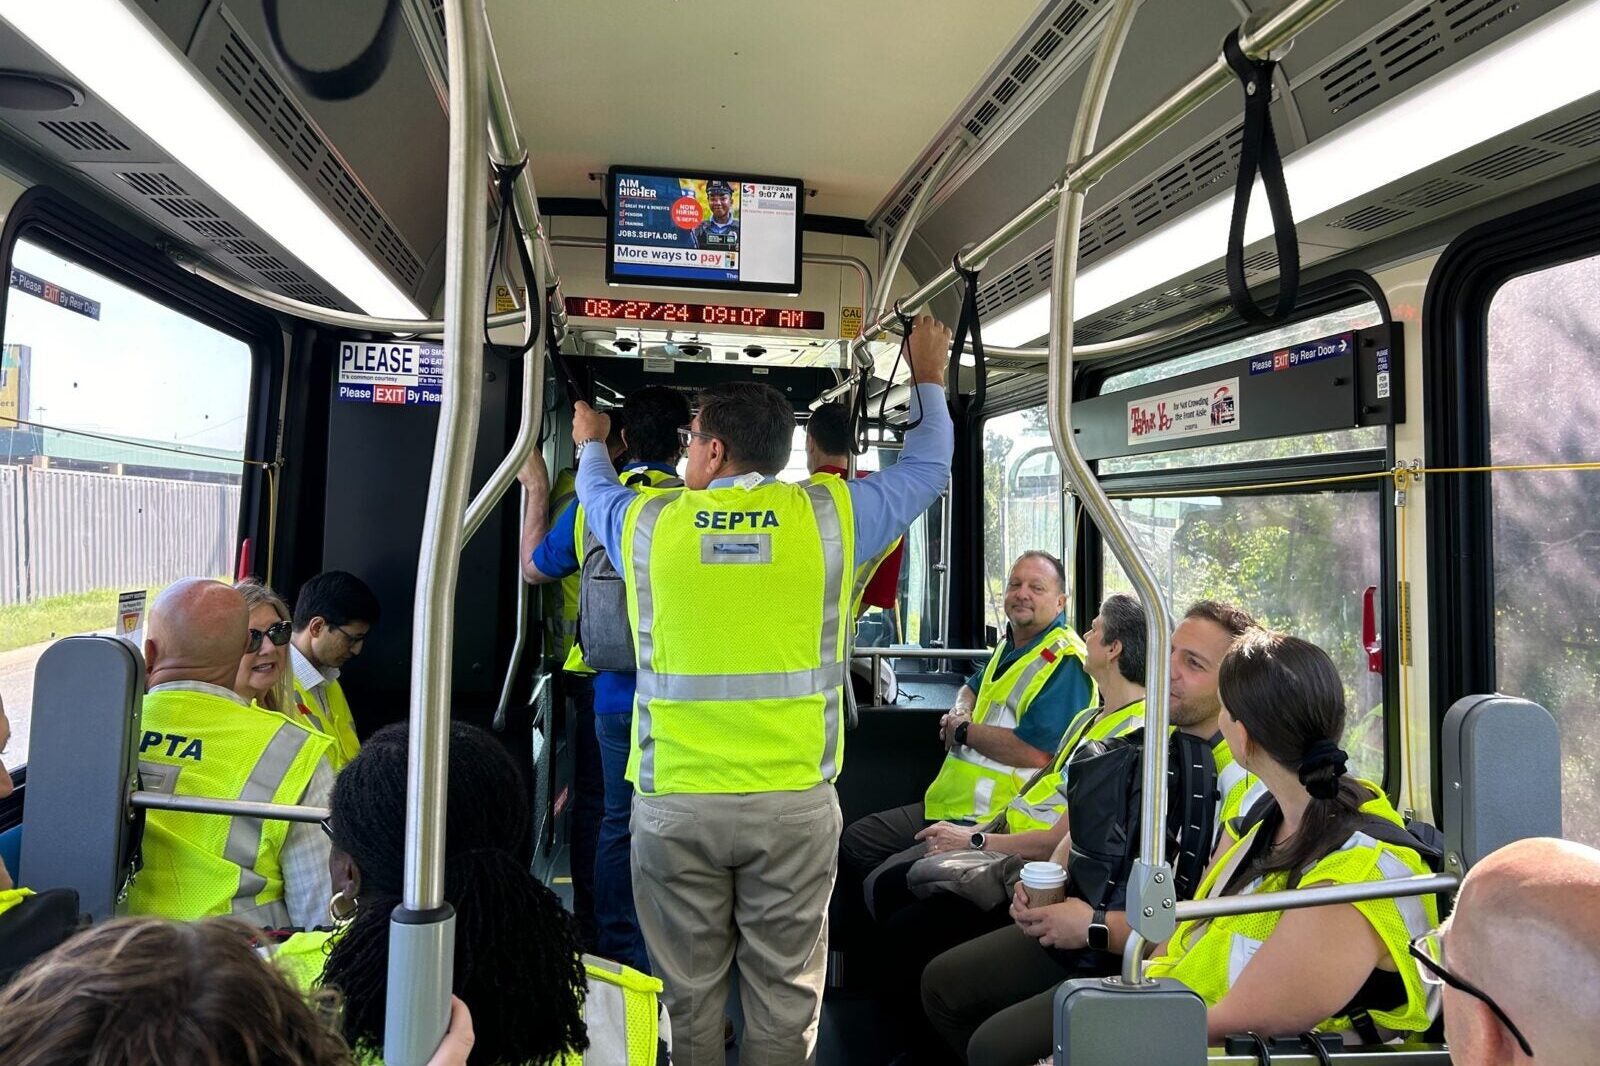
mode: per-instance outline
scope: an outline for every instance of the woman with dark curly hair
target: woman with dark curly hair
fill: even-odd
[[[533,823],[521,775],[501,744],[482,729],[458,722],[451,725],[444,896],[456,910],[454,990],[471,1009],[475,1032],[474,1063],[508,1066],[584,1063],[593,1066],[655,1066],[664,1060],[668,1034],[656,1003],[659,981],[621,966],[581,956],[573,920],[550,889],[532,875]],[[335,894],[329,910],[337,929],[293,935],[277,950],[278,963],[306,985],[337,989],[343,1001],[342,1027],[349,1044],[367,1059],[381,1054],[385,1023],[390,917],[403,898],[408,731],[395,724],[376,733],[336,778],[327,828],[334,842],[331,866]]]

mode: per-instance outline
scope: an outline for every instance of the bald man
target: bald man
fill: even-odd
[[[1600,850],[1548,837],[1510,843],[1476,864],[1464,880],[1452,918],[1441,931],[1443,969],[1457,982],[1471,985],[1498,1008],[1523,1037],[1539,1063],[1592,1063],[1600,1054]],[[1443,994],[1446,1037],[1454,1064],[1493,1066],[1531,1061],[1513,1033],[1484,999],[1446,982]]]
[[[180,795],[327,807],[333,780],[328,755],[333,741],[285,717],[238,698],[231,687],[243,656],[256,650],[264,634],[248,628],[248,610],[241,594],[229,585],[192,577],[169,586],[152,604],[144,649],[148,675],[138,754],[142,788]],[[329,841],[318,824],[220,815],[153,810],[148,814],[142,849],[143,865],[127,895],[126,912],[187,920],[230,914],[265,928],[306,927],[324,923],[330,899]]]

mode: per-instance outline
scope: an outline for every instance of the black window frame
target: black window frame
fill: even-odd
[[[1427,466],[1434,469],[1489,465],[1488,318],[1492,301],[1502,286],[1516,277],[1600,254],[1600,184],[1501,216],[1465,231],[1444,250],[1431,275],[1423,308],[1423,356],[1429,371],[1423,382]],[[1427,606],[1432,638],[1429,650],[1430,734],[1432,751],[1440,751],[1443,717],[1451,706],[1464,696],[1498,691],[1494,632],[1492,475],[1478,472],[1430,479],[1426,534],[1430,573]],[[1434,810],[1443,809],[1442,760],[1434,758],[1431,769]]]
[[[1342,271],[1306,285],[1294,314],[1264,330],[1232,316],[1209,328],[1126,358],[1087,363],[1074,384],[1074,401],[1098,396],[1109,378],[1127,371],[1170,361],[1223,344],[1330,314],[1363,302],[1374,302],[1384,323],[1393,321],[1385,293],[1371,275],[1358,271]],[[1107,493],[1183,490],[1201,494],[1214,487],[1300,480],[1350,474],[1381,474],[1392,469],[1396,452],[1396,427],[1388,426],[1382,448],[1311,456],[1108,475],[1100,480]],[[1381,786],[1393,801],[1398,801],[1402,774],[1399,665],[1400,633],[1395,537],[1396,515],[1393,494],[1377,481],[1372,486],[1359,483],[1298,489],[1269,489],[1228,494],[1232,496],[1271,496],[1329,491],[1359,493],[1379,491],[1380,582],[1384,712],[1384,768]],[[1103,596],[1104,542],[1093,522],[1084,521],[1076,557],[1077,613],[1091,618]]]
[[[7,284],[0,285],[0,342],[3,336],[10,291],[9,273],[16,242],[23,237],[133,290],[167,308],[248,344],[252,362],[245,445],[248,459],[269,461],[277,444],[277,415],[282,393],[286,354],[283,327],[275,316],[203,280],[179,266],[159,248],[139,238],[49,185],[28,187],[15,202],[0,229],[0,259],[6,271]],[[248,462],[241,473],[240,514],[233,558],[246,537],[253,542],[252,571],[260,572],[271,528],[266,471]],[[0,832],[22,822],[27,765],[13,774],[15,792],[0,802]]]

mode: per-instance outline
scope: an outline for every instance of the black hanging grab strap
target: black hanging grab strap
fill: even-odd
[[[1293,310],[1298,294],[1300,266],[1298,240],[1270,112],[1272,81],[1276,62],[1269,59],[1255,60],[1243,54],[1237,29],[1223,43],[1223,56],[1238,76],[1246,94],[1239,167],[1226,254],[1226,274],[1231,304],[1244,320],[1257,324],[1270,324],[1287,316]],[[1275,309],[1269,313],[1258,307],[1246,284],[1243,256],[1244,234],[1254,183],[1258,173],[1263,182],[1274,227],[1279,273],[1279,286]]]
[[[910,370],[909,347],[914,322],[901,310],[897,299],[893,309],[902,332],[900,347],[880,398],[878,422],[881,429],[887,429],[887,407],[888,397],[902,361]],[[922,421],[921,402],[913,372],[908,383],[911,394],[907,406],[909,415],[912,402],[916,403],[918,413],[915,419],[907,422],[901,429],[907,432],[918,427]]]
[[[513,197],[514,184],[529,161],[525,155],[520,161],[512,164],[492,163],[493,175],[501,208],[497,222],[487,274],[485,301],[487,305],[492,294],[495,272],[503,252],[508,233],[516,247],[525,282],[531,292],[535,276],[532,263],[520,234],[520,224]],[[512,353],[511,358],[519,358],[529,352],[540,337],[545,324],[543,314],[533,318],[534,328],[523,345]],[[489,338],[488,313],[487,307],[485,312],[484,343],[486,350],[495,350]],[[531,298],[525,299],[527,315],[536,315]]]
[[[963,303],[954,336],[947,373],[948,379],[947,392],[953,397],[958,390],[960,361],[970,333],[971,344],[974,358],[975,384],[972,403],[969,408],[969,415],[976,418],[982,410],[986,399],[987,383],[986,359],[981,334],[981,323],[977,300],[979,281],[979,270],[963,267],[958,253],[952,260],[953,269],[964,281]]]

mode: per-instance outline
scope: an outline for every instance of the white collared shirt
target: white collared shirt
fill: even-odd
[[[329,711],[328,703],[324,688],[326,683],[339,680],[340,673],[338,668],[320,668],[315,665],[291,642],[288,646],[294,679],[299,686],[316,699],[318,707],[325,719]]]

